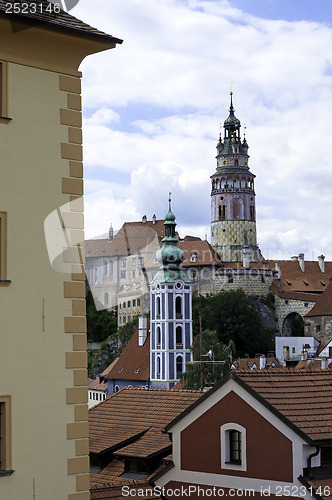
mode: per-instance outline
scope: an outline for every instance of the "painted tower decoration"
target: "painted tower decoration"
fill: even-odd
[[[256,240],[256,222],[254,180],[255,176],[249,171],[248,162],[248,146],[245,137],[241,143],[240,131],[241,122],[235,117],[231,91],[231,100],[228,118],[224,121],[224,140],[220,135],[217,147],[217,170],[211,177],[212,186],[211,195],[211,243],[223,261],[230,262],[243,261],[243,246],[249,253],[250,262],[258,262],[258,248]]]
[[[165,236],[162,241],[162,247],[155,256],[161,265],[150,288],[150,312],[151,316],[150,357],[150,375],[151,387],[170,388],[181,379],[179,375],[185,371],[185,363],[193,360],[190,348],[192,341],[192,293],[191,282],[181,268],[181,264],[185,258],[184,253],[179,247],[175,229],[175,217],[171,210],[171,201],[169,198],[169,210],[165,218]]]

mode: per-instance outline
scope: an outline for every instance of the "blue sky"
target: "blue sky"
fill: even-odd
[[[181,236],[192,234],[204,237],[210,225],[210,177],[216,168],[215,151],[220,125],[228,115],[229,93],[232,84],[236,114],[246,128],[251,170],[256,176],[257,227],[260,247],[267,258],[286,259],[303,251],[308,261],[323,253],[332,261],[331,217],[332,213],[332,161],[330,152],[332,139],[331,113],[332,109],[332,27],[329,1],[284,0],[118,0],[82,0],[70,13],[88,23],[124,40],[116,49],[89,57],[82,63],[83,79],[85,179],[86,199],[86,236],[90,238],[106,232],[110,223],[118,229],[125,220],[140,220],[142,216],[163,218],[167,209],[168,192],[172,190],[173,206]]]

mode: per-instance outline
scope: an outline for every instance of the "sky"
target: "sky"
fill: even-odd
[[[258,242],[264,257],[274,259],[286,259],[304,252],[306,260],[314,260],[322,253],[332,261],[332,147],[332,9],[329,0],[146,0],[81,0],[70,13],[91,25],[125,41],[118,48],[87,57],[80,68],[83,73],[83,119],[84,138],[86,239],[107,233],[110,223],[118,230],[125,221],[141,220],[142,216],[164,218],[168,208],[168,193],[172,192],[172,205],[181,238],[188,234],[210,238],[210,177],[216,170],[216,146],[221,125],[228,116],[230,93],[232,88],[235,113],[240,120],[249,146],[249,167],[255,178]]]

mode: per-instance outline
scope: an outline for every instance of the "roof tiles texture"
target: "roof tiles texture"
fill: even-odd
[[[107,486],[94,489],[91,490],[91,500],[123,500],[124,497],[121,485],[107,485]],[[142,500],[147,500],[155,498],[162,498],[155,493],[151,484],[147,481],[140,481],[138,485],[134,483],[130,484],[131,497],[136,497]],[[136,493],[133,491],[136,490]]]
[[[323,274],[320,268],[318,262],[312,261],[304,261],[304,273],[301,269],[298,261],[278,261],[280,268],[280,290],[291,292],[318,293],[322,293],[330,283],[330,279],[332,275],[332,262],[325,262],[325,271]],[[276,261],[269,261],[268,264],[273,268],[275,268]]]
[[[166,425],[195,401],[202,395],[201,391],[175,390],[131,388],[125,388],[113,394],[107,399],[89,410],[90,447],[92,452],[98,453],[106,449],[129,445],[125,441],[129,439],[133,440],[139,433],[148,431],[150,429],[161,432]],[[140,453],[152,453],[148,443],[140,447]],[[156,447],[160,446],[159,440]]]
[[[38,0],[38,3],[32,0],[28,0],[25,2],[39,5],[35,13],[30,12],[33,9],[20,9],[20,12],[16,14],[14,13],[10,15],[10,19],[13,21],[25,20],[36,24],[36,21],[57,30],[65,30],[77,35],[93,38],[115,43],[121,43],[123,41],[94,28],[78,19],[63,10],[57,13],[50,9],[50,3],[46,0]],[[6,15],[8,2],[14,4],[15,0],[0,0],[0,15]]]
[[[261,396],[300,430],[305,434],[313,441],[328,440],[332,440],[332,371],[328,369],[322,370],[306,370],[274,369],[270,371],[255,370],[253,371],[240,371],[236,372],[236,376]]]
[[[164,220],[157,220],[154,224],[153,221],[141,222],[125,222],[111,243],[108,239],[85,240],[85,250],[86,258],[92,257],[137,255],[139,253],[156,253],[160,246],[160,242],[164,235]]]
[[[118,359],[117,363],[110,369],[107,375],[107,379],[130,380],[135,380],[148,381],[150,368],[150,336],[148,334],[143,346],[139,347],[139,332],[137,329],[136,331],[123,351]]]
[[[330,283],[322,295],[318,300],[314,306],[309,312],[306,316],[308,317],[319,316],[332,316],[332,282],[330,282]]]

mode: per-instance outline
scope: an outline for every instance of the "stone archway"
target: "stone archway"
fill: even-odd
[[[295,311],[290,313],[284,318],[282,326],[281,335],[285,337],[294,336],[301,337],[299,336],[304,336],[304,321],[302,316],[297,312]]]

